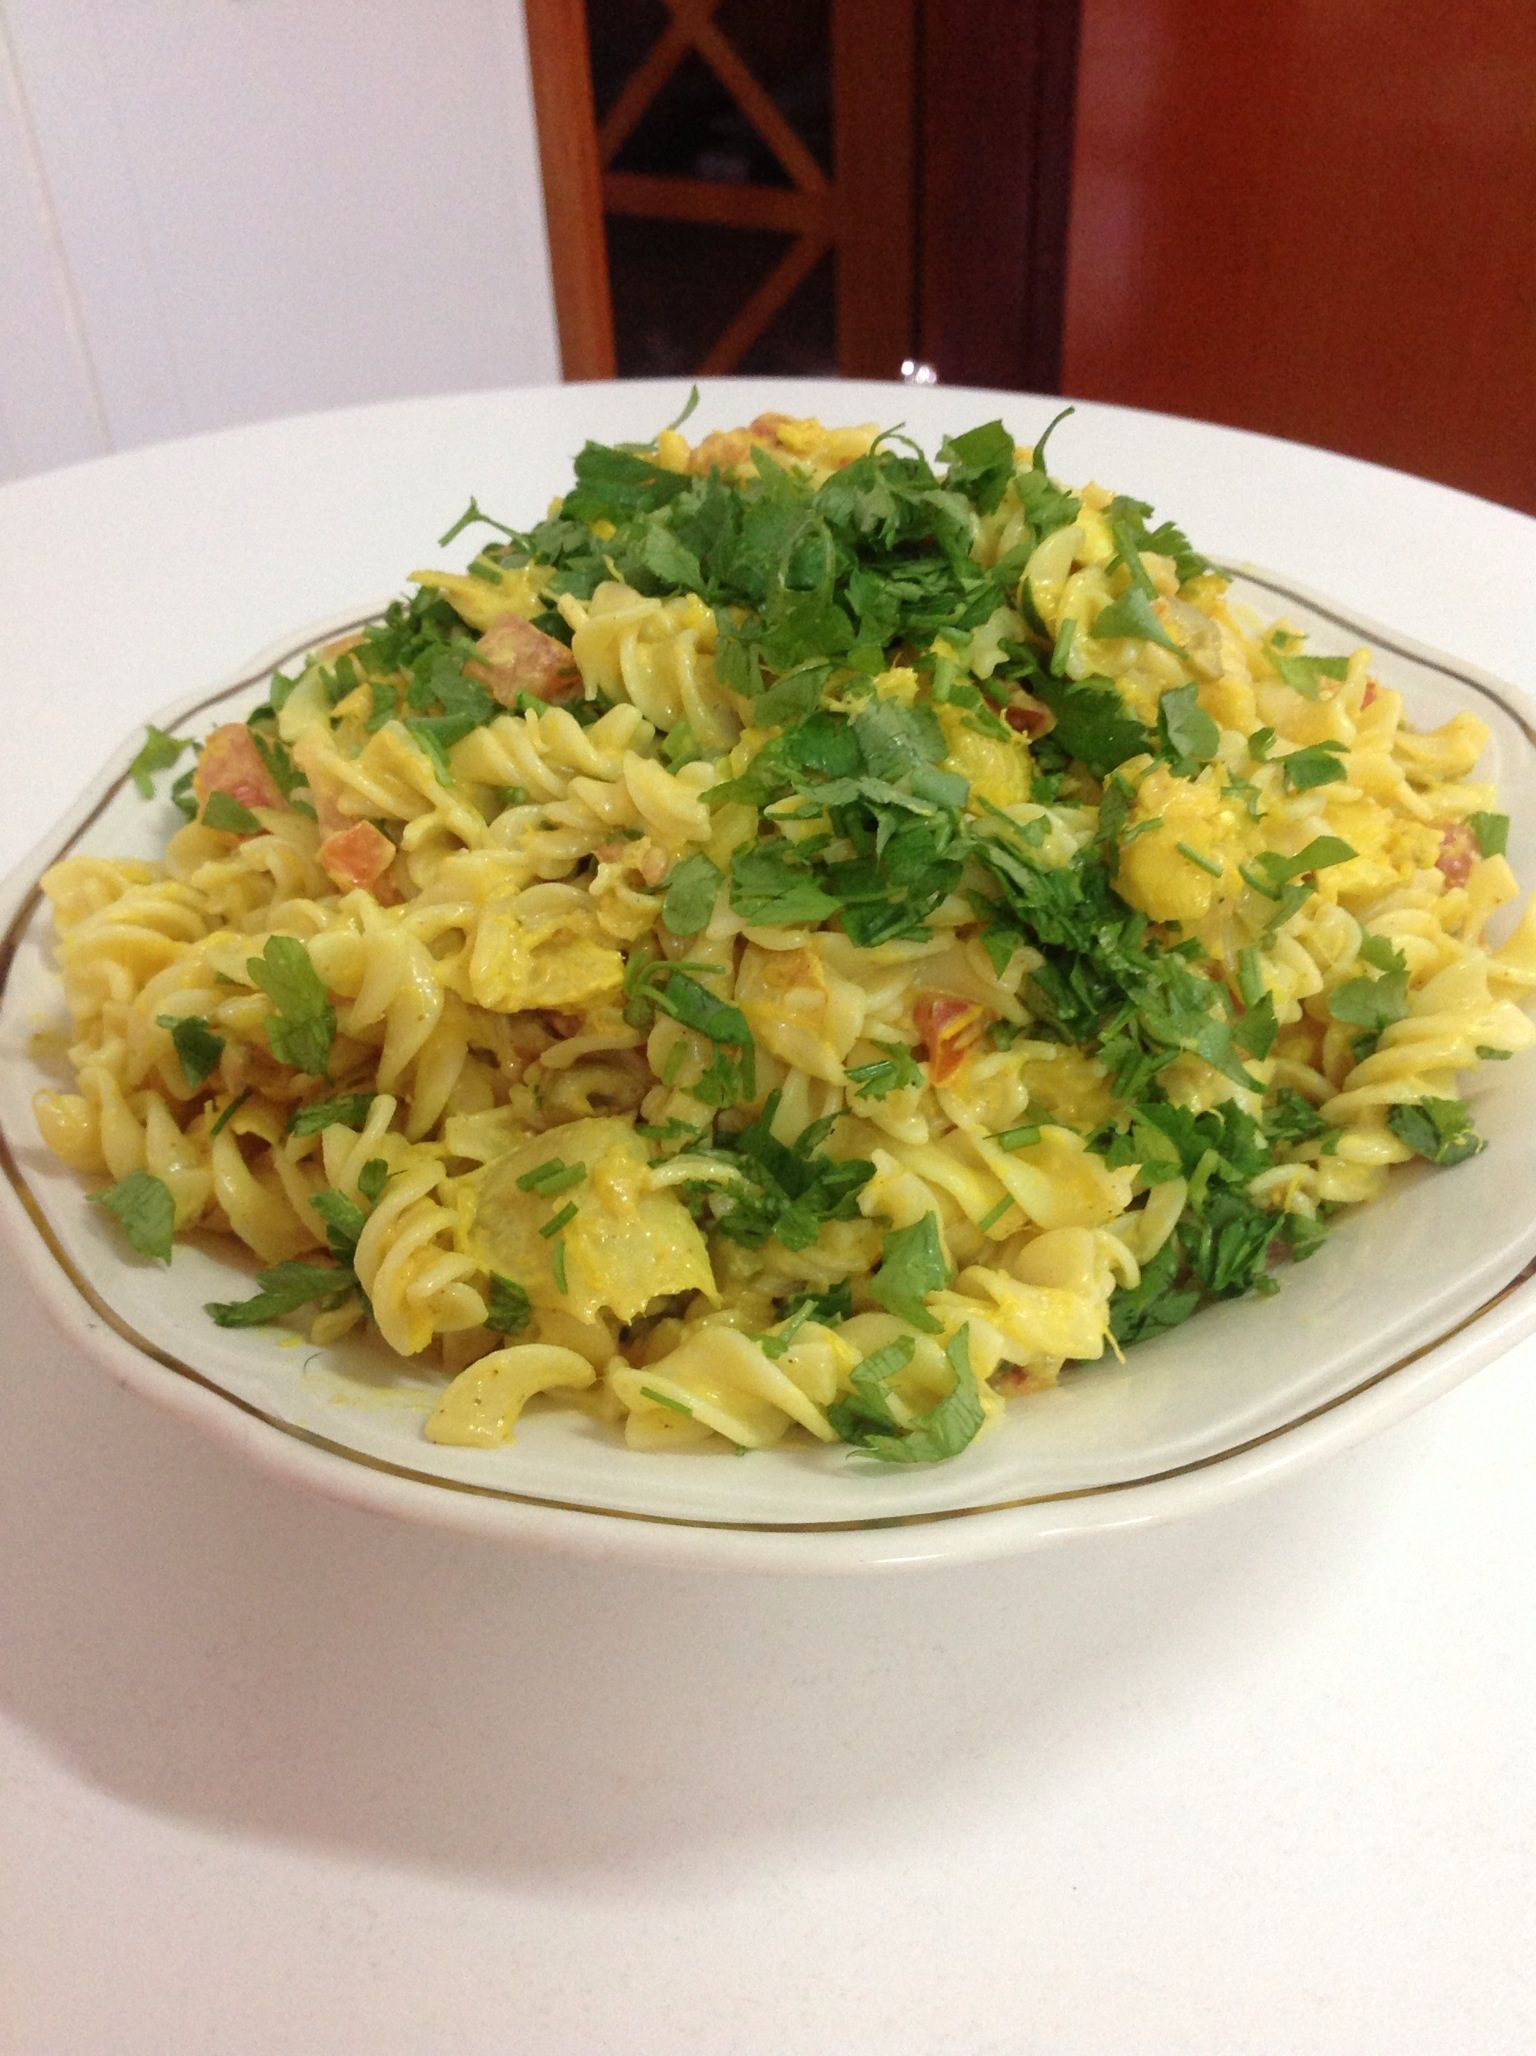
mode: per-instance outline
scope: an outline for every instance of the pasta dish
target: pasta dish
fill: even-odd
[[[644,446],[586,446],[564,499],[527,530],[470,507],[439,543],[479,542],[464,571],[425,569],[379,620],[274,676],[261,706],[196,738],[150,729],[130,774],[172,829],[157,863],[72,854],[48,871],[71,1074],[36,1102],[41,1132],[141,1259],[171,1262],[175,1236],[232,1238],[257,1260],[252,1286],[207,1311],[224,1328],[300,1323],[323,1346],[364,1325],[442,1382],[423,1432],[438,1441],[494,1448],[532,1400],[582,1408],[636,1450],[842,1443],[867,1465],[951,1459],[1014,1397],[1175,1327],[1210,1301],[1269,1291],[1409,1160],[1449,1167],[1481,1149],[1461,1081],[1535,1041],[1536,916],[1496,941],[1489,920],[1517,893],[1495,791],[1475,776],[1488,732],[1470,711],[1420,732],[1366,650],[1335,658],[1234,603],[1225,577],[1143,501],[1051,476],[1045,431],[1030,450],[996,420],[947,439],[933,460],[899,434],[772,415],[690,444],[677,423]]]

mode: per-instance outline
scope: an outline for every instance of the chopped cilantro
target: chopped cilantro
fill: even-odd
[[[1102,609],[1093,622],[1092,633],[1098,639],[1129,637],[1150,641],[1181,655],[1179,647],[1168,634],[1155,613],[1153,600],[1139,584],[1132,583],[1121,597]]]
[[[128,774],[143,799],[151,799],[154,793],[153,774],[174,764],[185,750],[192,746],[189,738],[174,738],[152,724],[147,724],[144,741],[129,767]]]
[[[1347,745],[1337,740],[1328,740],[1294,751],[1279,760],[1286,783],[1292,790],[1302,791],[1345,779],[1349,773],[1341,758],[1347,751]]]
[[[1056,717],[1051,739],[1069,758],[1078,758],[1095,777],[1105,777],[1126,759],[1150,750],[1152,738],[1148,730],[1127,710],[1115,685],[1108,679],[1094,678],[1077,681],[1037,679],[1034,690]]]
[[[92,1202],[113,1215],[133,1250],[166,1264],[171,1260],[175,1212],[174,1198],[162,1179],[139,1169],[102,1192],[91,1195]]]
[[[703,1076],[687,1089],[705,1105],[726,1106],[755,1096],[755,1048],[746,1018],[738,1008],[712,995],[684,969],[636,952],[626,970],[627,1001],[624,1018],[633,1026],[646,1029],[658,1010],[715,1044],[715,1055]]]
[[[1510,824],[1508,815],[1478,810],[1467,818],[1475,836],[1480,854],[1485,858],[1505,854]]]
[[[239,1110],[253,1096],[253,1087],[247,1087],[228,1102],[208,1130],[208,1137],[210,1141],[220,1134]]]
[[[335,1011],[303,943],[292,937],[276,934],[267,940],[262,956],[247,959],[247,973],[274,1003],[274,1011],[267,1016],[266,1033],[273,1057],[290,1067],[322,1078],[327,1076],[330,1052],[336,1029]]]
[[[371,1093],[360,1093],[340,1097],[295,1109],[287,1125],[287,1135],[298,1138],[318,1133],[335,1124],[357,1131],[363,1127],[375,1096]]]
[[[1273,636],[1264,646],[1264,652],[1282,683],[1302,694],[1305,698],[1315,701],[1319,695],[1320,682],[1324,679],[1343,680],[1348,674],[1348,660],[1341,658],[1322,658],[1290,653],[1283,645],[1279,636]]]
[[[348,1267],[289,1259],[257,1274],[258,1292],[244,1302],[208,1303],[204,1309],[218,1326],[229,1328],[255,1326],[277,1321],[302,1306],[318,1301],[327,1307],[336,1305],[357,1288],[355,1277]]]
[[[1408,972],[1404,968],[1388,971],[1374,978],[1361,975],[1336,987],[1328,997],[1329,1010],[1334,1020],[1378,1034],[1388,1026],[1404,1017],[1408,1010]]]
[[[219,790],[210,794],[203,808],[202,818],[203,824],[218,831],[241,835],[259,833],[262,825],[254,813],[226,792]]]
[[[844,1075],[855,1088],[854,1096],[882,1100],[894,1091],[922,1085],[925,1075],[907,1046],[899,1043],[877,1042],[875,1046],[883,1052],[881,1058],[848,1069]]]
[[[950,1278],[940,1242],[937,1216],[930,1210],[918,1222],[894,1231],[885,1242],[882,1263],[870,1281],[870,1292],[879,1305],[914,1327],[928,1333],[937,1332],[942,1324],[925,1308],[926,1295],[944,1288]]]
[[[514,1335],[529,1325],[532,1319],[531,1302],[525,1289],[514,1281],[495,1273],[490,1273],[486,1325],[504,1335]]]
[[[224,1038],[214,1032],[204,1017],[167,1015],[157,1016],[157,1025],[169,1031],[187,1084],[194,1089],[202,1085],[219,1064],[225,1045]]]
[[[717,1136],[715,1143],[694,1153],[728,1165],[736,1177],[727,1187],[701,1180],[689,1190],[696,1203],[710,1208],[710,1224],[718,1232],[750,1249],[774,1239],[791,1252],[811,1247],[829,1222],[853,1218],[858,1213],[857,1196],[874,1172],[873,1163],[863,1159],[835,1159],[820,1149],[834,1123],[828,1118],[810,1124],[788,1145],[771,1133],[782,1095],[770,1093],[759,1116],[746,1128]]]
[[[662,907],[662,921],[669,931],[677,936],[689,936],[702,930],[709,922],[721,881],[721,872],[706,854],[697,851],[675,866],[668,877]]]
[[[858,1446],[881,1461],[907,1464],[946,1461],[959,1454],[977,1436],[985,1417],[980,1387],[969,1357],[969,1327],[962,1327],[946,1344],[945,1355],[955,1378],[950,1393],[896,1434],[873,1431],[858,1436]]]
[[[1485,1145],[1472,1126],[1469,1107],[1462,1100],[1430,1097],[1419,1101],[1398,1104],[1389,1111],[1388,1126],[1394,1134],[1420,1156],[1437,1165],[1455,1165],[1481,1152]]]
[[[1189,777],[1199,765],[1210,762],[1217,754],[1221,734],[1216,723],[1199,704],[1197,687],[1192,683],[1166,691],[1159,702],[1157,725],[1162,751],[1180,777]]]
[[[1178,853],[1212,878],[1220,879],[1222,875],[1222,865],[1218,861],[1183,841],[1179,841],[1176,845]]]

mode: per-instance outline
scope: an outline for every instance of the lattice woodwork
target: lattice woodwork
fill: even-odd
[[[914,243],[914,84],[917,0],[830,0],[834,171],[829,175],[718,24],[719,0],[663,0],[669,18],[622,85],[594,135],[590,88],[579,108],[571,90],[572,0],[526,0],[541,134],[586,125],[591,160],[597,167],[602,213],[785,234],[794,240],[699,356],[698,371],[716,375],[736,369],[830,248],[837,254],[837,367],[846,375],[894,375],[912,340]],[[788,185],[658,175],[615,168],[624,146],[690,52],[700,58],[783,170]],[[566,314],[582,321],[593,248],[602,251],[602,226],[573,222],[573,205],[552,190],[548,143],[544,147],[552,252],[567,376],[601,374],[574,370]],[[570,242],[584,288],[559,292]],[[567,42],[564,61],[540,63],[539,46],[550,36]],[[574,355],[585,366],[602,354],[578,343]],[[604,346],[612,363],[611,313]],[[582,63],[586,61],[586,22],[580,28]]]

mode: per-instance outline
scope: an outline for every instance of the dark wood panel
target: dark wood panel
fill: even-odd
[[[1003,9],[990,0],[923,0],[920,243],[920,356],[934,364],[944,381],[1058,391],[1079,0],[1021,0]]]
[[[846,377],[895,378],[914,345],[914,235],[917,50],[917,0],[831,0],[837,258],[837,351],[839,372]]]
[[[1084,0],[1063,375],[1070,392],[1201,416],[1341,449],[1536,511],[1536,3],[1495,0],[1449,12],[1439,0],[1350,0],[1350,4],[1211,7],[1206,0]]]

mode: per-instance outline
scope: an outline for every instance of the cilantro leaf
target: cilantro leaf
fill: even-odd
[[[855,1087],[854,1096],[883,1101],[891,1092],[921,1085],[925,1076],[906,1044],[878,1042],[874,1045],[884,1053],[879,1059],[847,1069],[844,1077]]]
[[[226,792],[219,790],[210,794],[203,808],[202,820],[205,825],[218,831],[241,835],[261,832],[262,824],[254,813]]]
[[[1416,1102],[1397,1104],[1388,1114],[1388,1128],[1417,1154],[1435,1164],[1447,1166],[1462,1162],[1481,1152],[1486,1145],[1472,1126],[1469,1107],[1462,1100],[1430,1097]]]
[[[1188,777],[1196,766],[1209,762],[1216,756],[1220,741],[1220,731],[1215,721],[1199,704],[1197,687],[1193,683],[1166,691],[1159,702],[1157,724],[1163,751],[1179,775]]]
[[[668,877],[662,908],[662,920],[670,932],[683,937],[697,933],[707,925],[714,907],[722,875],[718,867],[703,852],[696,852],[675,866]]]
[[[1153,642],[1179,655],[1184,654],[1163,627],[1154,610],[1154,602],[1142,587],[1133,583],[1122,596],[1101,610],[1094,620],[1091,633],[1098,639],[1130,637]]]
[[[1330,1130],[1314,1106],[1293,1088],[1282,1088],[1264,1116],[1264,1128],[1272,1143],[1281,1144],[1310,1140],[1328,1134]]]
[[[793,846],[786,841],[771,841],[740,852],[732,859],[730,901],[732,910],[754,925],[804,926],[825,920],[838,911],[840,902],[823,889],[807,864],[793,853]]]
[[[862,1442],[863,1450],[882,1461],[907,1464],[946,1461],[959,1454],[977,1436],[985,1417],[979,1382],[972,1367],[969,1351],[969,1326],[960,1328],[946,1346],[945,1354],[955,1377],[950,1392],[899,1434],[869,1433]]]
[[[318,1300],[329,1306],[337,1303],[357,1286],[349,1268],[289,1259],[258,1274],[258,1292],[245,1301],[207,1304],[205,1310],[217,1325],[228,1329],[262,1325],[279,1320],[304,1305]]]
[[[1347,751],[1347,744],[1334,740],[1329,740],[1292,752],[1279,760],[1286,784],[1294,791],[1303,791],[1328,783],[1346,780],[1348,772],[1341,758]]]
[[[701,1078],[686,1089],[705,1105],[725,1106],[755,1096],[755,1047],[745,1015],[730,1003],[720,1000],[679,967],[637,954],[631,958],[626,975],[628,998],[624,1016],[633,1026],[647,1027],[657,1009],[716,1044],[716,1055]]]
[[[1325,835],[1314,838],[1296,855],[1287,857],[1275,852],[1263,852],[1248,865],[1240,867],[1246,881],[1265,896],[1276,899],[1287,884],[1309,872],[1352,860],[1357,854],[1350,844],[1335,836]]]
[[[273,1056],[284,1065],[323,1078],[327,1075],[330,1052],[336,1029],[335,1010],[302,942],[292,936],[274,935],[267,940],[262,956],[248,959],[246,969],[253,981],[274,1002],[274,1010],[266,1019],[266,1033]]]
[[[886,1240],[882,1262],[870,1281],[869,1291],[878,1304],[915,1328],[928,1333],[938,1332],[941,1324],[924,1306],[925,1296],[946,1286],[949,1276],[942,1250],[936,1213],[930,1210],[918,1222],[893,1232]]]
[[[1070,758],[1078,759],[1095,777],[1104,778],[1127,758],[1150,751],[1152,739],[1148,729],[1127,710],[1115,685],[1107,679],[1093,678],[1078,681],[1037,679],[1034,690],[1056,717],[1051,739]]]
[[[1506,814],[1478,810],[1467,818],[1475,836],[1480,854],[1486,858],[1506,853],[1510,822]]]
[[[1137,1286],[1117,1289],[1112,1296],[1109,1311],[1111,1332],[1123,1348],[1182,1324],[1198,1309],[1202,1296],[1198,1287],[1180,1286],[1181,1253],[1177,1242],[1171,1238],[1143,1268]]]
[[[145,740],[129,767],[128,772],[142,798],[151,799],[154,793],[153,774],[174,764],[185,750],[192,746],[190,738],[176,738],[148,723],[145,733]]]
[[[131,1247],[139,1253],[165,1263],[171,1260],[175,1212],[174,1199],[168,1187],[159,1178],[140,1169],[104,1191],[91,1195],[91,1201],[115,1217]]]
[[[1124,494],[1113,499],[1108,510],[1108,517],[1122,561],[1129,561],[1127,552],[1134,554],[1138,573],[1145,577],[1144,567],[1140,566],[1140,552],[1144,550],[1171,557],[1180,586],[1211,569],[1209,561],[1193,549],[1183,531],[1172,520],[1165,520],[1153,530],[1146,526],[1154,510],[1149,505]]]
[[[827,1408],[827,1420],[844,1442],[865,1443],[871,1428],[899,1431],[900,1424],[890,1407],[886,1389],[892,1379],[909,1364],[916,1348],[915,1337],[903,1337],[865,1356],[849,1373],[849,1394]]]
[[[515,1335],[528,1326],[532,1319],[531,1303],[526,1290],[514,1281],[495,1273],[490,1273],[486,1325],[504,1335]]]
[[[370,1092],[344,1096],[295,1109],[288,1122],[286,1132],[290,1136],[298,1138],[321,1132],[329,1126],[336,1125],[359,1131],[364,1125],[375,1095]]]
[[[1318,697],[1322,679],[1343,680],[1348,674],[1348,660],[1343,658],[1322,658],[1289,653],[1276,636],[1264,643],[1264,652],[1282,682],[1314,702]]]
[[[1378,1033],[1405,1016],[1408,1010],[1408,971],[1400,968],[1373,978],[1363,975],[1341,984],[1328,997],[1329,1012],[1336,1021]]]
[[[945,486],[964,493],[981,514],[993,513],[1002,501],[1015,466],[1014,439],[1001,420],[995,420],[943,441],[938,458],[946,465]]]
[[[759,1248],[771,1238],[792,1252],[811,1247],[829,1222],[853,1218],[858,1213],[857,1196],[874,1172],[873,1163],[862,1159],[835,1159],[819,1148],[832,1127],[830,1119],[812,1122],[789,1145],[777,1140],[772,1131],[782,1096],[774,1091],[753,1123],[698,1153],[731,1166],[737,1181],[725,1189],[699,1181],[691,1195],[713,1209],[712,1227],[747,1248]]]
[[[310,1204],[325,1226],[331,1250],[341,1263],[351,1264],[358,1241],[366,1224],[367,1216],[363,1208],[345,1194],[330,1189],[313,1195]]]
[[[156,1024],[169,1031],[187,1084],[194,1089],[200,1087],[218,1065],[225,1047],[225,1039],[213,1032],[205,1018],[194,1016],[159,1015]]]

